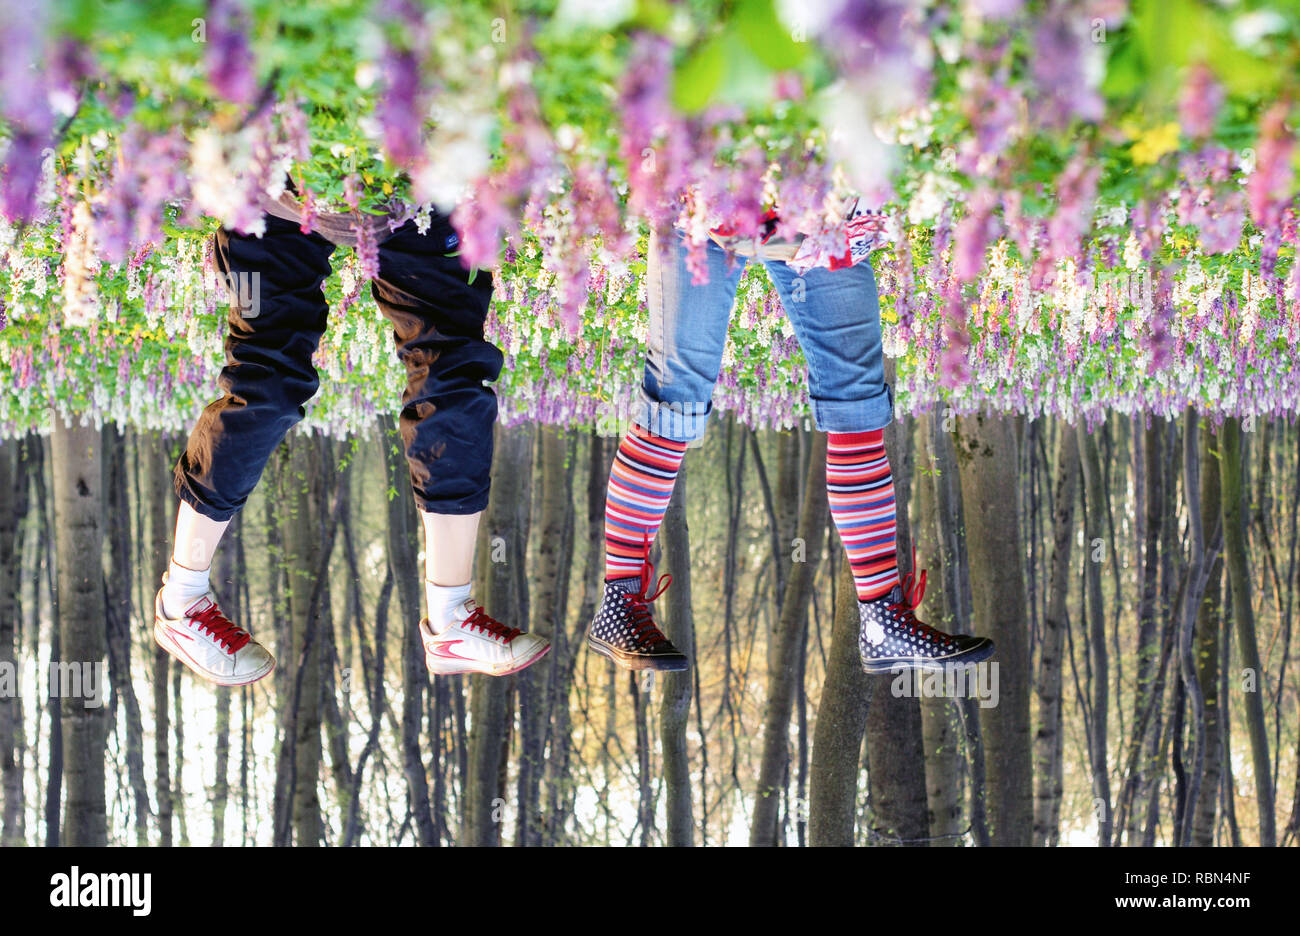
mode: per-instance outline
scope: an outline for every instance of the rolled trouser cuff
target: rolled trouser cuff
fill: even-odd
[[[825,432],[860,432],[883,429],[892,422],[894,405],[892,387],[888,384],[884,384],[879,394],[867,399],[849,401],[812,399],[811,404],[816,429]]]
[[[422,513],[445,515],[470,515],[483,512],[489,503],[487,494],[451,500],[443,499],[432,501],[416,493],[414,499],[418,510]]]
[[[633,401],[630,414],[632,421],[654,435],[677,442],[692,443],[704,437],[713,407],[712,401],[690,402],[655,400],[642,386]]]
[[[186,472],[183,457],[173,471],[174,490],[179,499],[193,508],[195,512],[208,519],[218,522],[224,522],[233,518],[240,511],[237,507],[224,509],[213,506],[203,499],[193,488],[193,482]]]

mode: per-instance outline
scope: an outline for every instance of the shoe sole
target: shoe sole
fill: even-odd
[[[155,643],[163,649],[197,676],[215,685],[228,688],[248,685],[258,681],[273,671],[276,663],[272,657],[266,667],[252,675],[238,678],[216,676],[203,669],[160,629],[160,624],[156,620],[153,631]]]
[[[901,669],[913,669],[925,671],[941,671],[953,666],[979,663],[989,658],[994,653],[995,645],[989,642],[953,656],[936,658],[910,657],[897,657],[862,663],[863,671],[868,674],[876,675],[893,673]]]
[[[436,665],[430,661],[434,658],[426,653],[425,662],[431,675],[446,675],[479,674],[493,676],[506,676],[521,671],[536,662],[549,653],[551,646],[548,641],[541,649],[522,661],[494,666],[486,665],[475,665],[458,666],[448,660],[446,665]]]
[[[609,659],[622,668],[635,671],[648,670],[664,672],[681,672],[689,669],[689,660],[684,657],[657,657],[628,653],[615,648],[604,642],[589,636],[586,641],[589,649]]]

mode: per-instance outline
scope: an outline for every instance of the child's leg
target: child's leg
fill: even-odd
[[[485,338],[484,328],[494,287],[489,270],[464,270],[447,239],[455,235],[447,219],[436,215],[427,233],[422,235],[411,221],[379,245],[380,275],[372,284],[372,293],[382,313],[393,323],[397,354],[407,370],[408,383],[403,393],[399,429],[417,506],[424,512],[460,515],[478,514],[487,507],[498,398],[487,384],[498,379],[504,360],[503,353]]]
[[[190,504],[182,501],[177,514],[172,555],[166,580],[160,597],[164,612],[170,618],[179,618],[185,610],[210,590],[210,568],[212,559],[230,520],[214,520],[198,513]]]
[[[310,359],[324,330],[329,309],[319,287],[329,273],[333,245],[319,236],[302,234],[295,223],[267,216],[265,234],[260,238],[223,230],[214,235],[217,270],[227,278],[231,301],[226,346],[228,361],[217,382],[225,394],[203,410],[174,471],[175,487],[180,500],[171,560],[161,602],[167,616],[174,618],[208,592],[208,571],[224,531],[260,479],[271,452],[304,414],[303,406],[320,383]]]
[[[827,433],[827,486],[832,515],[851,563],[859,604],[859,649],[864,672],[893,673],[900,668],[934,668],[957,662],[977,662],[987,658],[995,649],[988,639],[946,634],[918,620],[914,612],[924,588],[924,575],[901,583],[897,564],[895,495],[881,430],[892,421],[892,393],[884,381],[879,313],[874,276],[867,262],[836,271],[816,269],[803,274],[802,288],[795,290],[796,275],[782,262],[767,265],[808,361],[810,398],[817,427]]]
[[[899,582],[896,549],[896,516],[894,487],[881,429],[857,433],[830,432],[827,436],[827,488],[831,513],[850,561],[858,598],[865,601],[888,595]]]
[[[611,469],[607,489],[605,513],[606,581],[640,575],[649,545],[653,542],[666,510],[687,443],[655,436],[635,423],[622,440]]]
[[[664,516],[688,442],[703,437],[724,350],[730,313],[743,269],[743,260],[733,259],[711,241],[707,247],[708,284],[695,285],[686,264],[686,249],[679,239],[664,246],[652,237],[648,260],[647,287],[650,316],[647,359],[642,387],[633,410],[633,424],[621,442],[608,482],[605,517],[606,555],[606,592],[587,635],[590,648],[629,669],[683,670],[688,660],[655,626],[650,610],[648,552]]]
[[[728,323],[744,264],[710,241],[706,248],[708,284],[695,285],[686,263],[687,247],[676,235],[670,244],[652,236],[647,262],[648,344],[643,383],[633,407],[633,425],[622,440],[608,481],[606,505],[606,579],[611,580],[638,575],[662,520],[687,444],[703,436],[712,407],[711,400],[725,347]]]
[[[393,323],[398,356],[407,369],[408,383],[403,395],[399,426],[414,496],[422,515],[426,547],[426,582],[437,587],[465,589],[470,583],[479,519],[488,502],[497,398],[486,384],[499,377],[504,355],[483,336],[492,293],[491,272],[465,270],[455,254],[453,230],[445,217],[437,216],[425,235],[410,221],[379,246],[380,272],[371,289],[383,314]],[[431,621],[444,602],[430,589]]]
[[[499,377],[504,355],[485,338],[484,329],[492,293],[492,276],[487,270],[467,271],[456,256],[454,232],[445,216],[437,216],[424,235],[409,221],[379,246],[380,275],[371,286],[382,313],[393,323],[398,355],[409,375],[400,418],[400,430],[416,503],[422,513],[426,548],[425,581],[429,615],[419,626],[427,667],[433,674],[478,673],[506,676],[538,661],[549,649],[549,641],[492,618],[469,597],[479,519],[488,502],[497,399],[487,384]]]
[[[885,383],[878,301],[873,271],[867,262],[836,271],[818,268],[797,276],[785,263],[774,262],[766,265],[807,358],[810,402],[817,427],[828,434],[827,479],[831,511],[852,565],[859,598],[865,600],[887,594],[898,581],[895,547],[895,511],[893,485],[881,430],[892,421],[892,394]]]
[[[426,549],[426,578],[429,582],[450,588],[468,584],[471,579],[474,553],[481,512],[467,515],[441,514],[423,511],[422,515]]]
[[[470,598],[473,560],[481,512],[467,515],[442,514],[422,511],[425,542],[425,579],[429,621],[435,632],[442,631],[444,623],[451,619],[453,610]]]

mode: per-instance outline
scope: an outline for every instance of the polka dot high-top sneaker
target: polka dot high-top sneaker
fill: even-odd
[[[912,588],[912,574],[906,577],[903,585],[896,585],[887,595],[873,600],[859,601],[860,632],[859,639],[860,658],[864,672],[871,674],[891,673],[903,669],[935,670],[950,665],[976,663],[987,659],[995,651],[991,639],[966,635],[950,635],[920,621],[915,614],[924,592],[925,575],[922,571],[919,582]]]
[[[603,599],[588,630],[587,643],[592,650],[610,659],[621,667],[631,670],[683,671],[689,667],[687,656],[675,647],[654,623],[649,604],[671,584],[671,575],[661,576],[652,595],[647,592],[654,573],[651,564],[646,559],[640,575],[606,581]]]

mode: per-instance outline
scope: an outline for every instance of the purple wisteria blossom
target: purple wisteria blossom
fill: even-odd
[[[26,223],[34,218],[37,208],[37,196],[41,177],[44,154],[49,142],[48,127],[38,131],[21,126],[16,126],[0,173],[0,209],[8,220],[14,223]]]
[[[17,0],[0,8],[0,116],[9,126],[10,142],[3,155],[4,164],[0,169],[0,210],[11,222],[25,223],[35,218],[44,151],[49,146],[54,124],[54,117],[46,88],[46,76],[39,67],[44,55],[45,5],[27,0]]]
[[[121,156],[114,161],[112,175],[97,200],[95,215],[95,242],[103,259],[110,263],[121,263],[132,250],[162,239],[163,212],[166,202],[189,195],[186,157],[187,143],[179,128],[165,134],[153,135],[134,123],[122,135],[119,142]]]
[[[378,116],[382,127],[385,152],[395,165],[409,170],[415,168],[423,153],[421,130],[423,122],[423,110],[421,103],[419,58],[413,51],[402,49],[391,49],[384,60],[384,91],[378,106]]]
[[[1029,98],[1030,112],[1041,126],[1062,130],[1075,120],[1094,122],[1102,119],[1103,103],[1100,95],[1088,79],[1085,56],[1089,41],[1087,31],[1090,21],[1075,9],[1073,4],[1059,0],[1052,0],[1048,10],[1042,17],[1034,33],[1032,72],[1037,93]]]
[[[1179,113],[1183,133],[1190,138],[1205,138],[1212,135],[1219,111],[1223,101],[1223,89],[1206,63],[1198,63],[1190,69],[1179,103]]]
[[[1229,253],[1239,245],[1246,212],[1245,193],[1234,177],[1235,153],[1222,147],[1207,145],[1195,153],[1185,156],[1181,162],[1183,178],[1177,197],[1176,206],[1178,223],[1198,229],[1203,250],[1207,254]]]
[[[1057,206],[1047,225],[1047,242],[1045,251],[1054,261],[1082,257],[1082,238],[1092,226],[1092,215],[1100,169],[1095,160],[1081,154],[1070,161],[1057,181]]]
[[[1289,107],[1287,102],[1283,101],[1272,105],[1262,118],[1256,152],[1256,167],[1247,183],[1250,210],[1255,223],[1265,230],[1280,226],[1283,212],[1289,197],[1294,173],[1290,156],[1296,142],[1285,123]]]
[[[1252,218],[1264,233],[1260,261],[1261,275],[1268,281],[1273,280],[1278,251],[1282,241],[1281,229],[1284,213],[1290,199],[1294,174],[1292,155],[1295,144],[1294,136],[1285,124],[1290,102],[1280,101],[1270,107],[1261,121],[1260,135],[1256,148],[1256,167],[1247,183],[1247,192]]]
[[[987,245],[997,237],[998,222],[994,212],[999,200],[997,195],[990,186],[981,186],[970,196],[967,215],[957,224],[954,236],[955,244],[953,263],[953,274],[959,283],[970,283],[977,279],[983,266]]]
[[[248,25],[246,15],[238,0],[209,0],[207,13],[205,57],[208,77],[214,89],[221,98],[234,103],[246,105],[252,102],[257,92],[254,58],[247,39]]]

